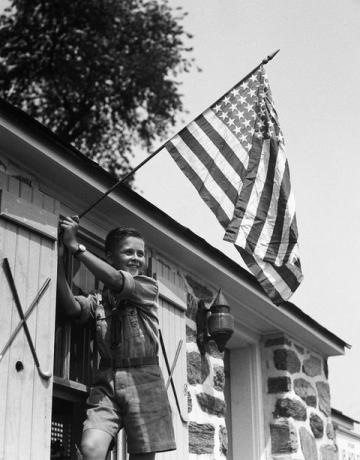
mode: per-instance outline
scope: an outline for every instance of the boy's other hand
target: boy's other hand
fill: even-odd
[[[59,223],[60,223],[60,227],[62,231],[62,240],[64,244],[71,252],[75,252],[78,248],[77,235],[79,224],[79,216],[60,216]]]

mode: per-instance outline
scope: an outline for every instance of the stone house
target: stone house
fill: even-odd
[[[170,364],[182,344],[173,376],[179,403],[178,411],[171,388],[169,394],[172,406],[178,449],[170,453],[158,454],[157,459],[306,460],[331,460],[338,459],[332,426],[327,362],[329,357],[343,354],[347,344],[290,302],[277,307],[270,302],[251,275],[200,237],[181,225],[133,191],[121,186],[82,220],[80,236],[86,247],[101,257],[104,238],[108,230],[125,223],[141,230],[148,243],[148,274],[157,278],[160,290],[160,324]],[[0,361],[0,458],[8,460],[75,458],[85,411],[85,402],[92,375],[98,360],[91,329],[70,324],[56,312],[57,225],[58,214],[77,215],[113,184],[114,178],[31,118],[4,101],[0,101],[0,259],[8,259],[23,309],[27,310],[46,279],[50,277],[50,283],[26,321],[34,343],[41,372],[50,371],[51,378],[42,378],[35,364],[25,335],[21,329]],[[222,354],[213,342],[208,341],[202,354],[198,345],[197,314],[200,302],[208,306],[220,287],[235,319],[235,331]],[[0,346],[1,350],[19,322],[13,294],[2,266],[0,276]],[[99,282],[78,262],[68,263],[74,292],[87,292],[99,287]],[[120,434],[108,458],[125,459],[126,440]],[[166,373],[164,358],[160,355],[161,365]]]

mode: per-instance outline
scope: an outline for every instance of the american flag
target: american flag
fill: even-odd
[[[274,106],[268,81],[262,64],[249,76],[232,89],[164,145],[167,150],[213,212],[225,230],[224,240],[234,243],[244,261],[272,301],[277,305],[289,299],[302,280],[302,275],[297,242],[298,236],[293,195],[291,190],[288,163],[285,156],[283,138]]]

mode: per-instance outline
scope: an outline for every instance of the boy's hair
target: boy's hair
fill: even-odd
[[[116,248],[121,241],[128,237],[135,237],[144,240],[144,238],[140,232],[133,228],[122,226],[124,227],[119,227],[114,229],[110,231],[106,237],[105,242],[105,253],[113,253]]]

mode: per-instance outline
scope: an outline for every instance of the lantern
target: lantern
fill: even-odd
[[[208,340],[213,340],[215,341],[220,352],[223,352],[227,343],[234,331],[234,319],[230,312],[230,308],[227,303],[222,293],[221,289],[219,289],[218,293],[212,302],[210,309],[207,309],[203,301],[199,301],[197,316],[197,341],[200,352],[203,354],[205,353],[205,345]]]

